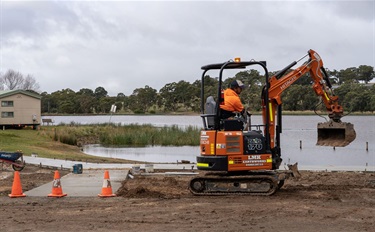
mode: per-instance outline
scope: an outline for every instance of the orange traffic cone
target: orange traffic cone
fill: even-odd
[[[112,189],[110,181],[109,172],[106,170],[104,174],[104,178],[103,183],[102,190],[101,194],[98,194],[99,197],[114,197],[117,195],[112,193]]]
[[[22,188],[21,182],[20,179],[19,171],[15,171],[14,174],[14,180],[13,182],[11,194],[9,194],[9,197],[14,198],[19,197],[23,197],[27,196],[23,193]]]
[[[64,194],[62,190],[60,178],[60,175],[57,169],[54,174],[54,179],[52,187],[52,193],[47,195],[49,196],[47,197],[63,197],[68,195],[66,194]]]

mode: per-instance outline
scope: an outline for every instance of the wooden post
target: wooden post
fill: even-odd
[[[300,149],[302,149],[302,140],[300,140]]]

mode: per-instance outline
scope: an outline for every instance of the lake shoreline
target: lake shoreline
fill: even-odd
[[[148,113],[142,114],[117,113],[113,114],[50,114],[44,113],[40,116],[44,117],[63,116],[155,116],[200,116],[200,113],[194,112],[178,112],[174,113],[158,113],[152,114]],[[314,111],[283,111],[283,115],[316,115]],[[352,115],[353,116],[375,116],[375,112],[353,112],[346,116]],[[258,112],[252,112],[253,115],[262,115],[262,113],[257,111]],[[319,112],[319,115],[327,115],[327,113],[325,112]]]

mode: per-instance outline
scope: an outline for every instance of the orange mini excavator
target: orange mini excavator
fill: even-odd
[[[285,179],[295,174],[298,170],[293,171],[289,170],[282,171],[278,170],[282,161],[280,135],[282,131],[282,104],[281,93],[306,73],[312,78],[313,83],[312,87],[315,92],[322,100],[330,118],[328,122],[318,124],[318,138],[317,145],[326,146],[346,146],[355,139],[356,135],[352,124],[340,121],[343,116],[343,109],[334,93],[320,56],[314,50],[309,50],[307,55],[287,66],[273,76],[269,77],[265,61],[236,61],[231,60],[225,63],[211,64],[202,67],[203,72],[201,85],[201,115],[204,127],[200,135],[200,154],[197,158],[197,166],[199,170],[209,171],[206,175],[193,178],[189,184],[190,191],[195,195],[223,195],[232,194],[255,195],[271,195],[281,188]],[[221,94],[222,90],[222,78],[224,70],[245,68],[252,65],[260,65],[264,70],[266,78],[261,97],[263,125],[251,125],[250,115],[245,113],[241,114],[234,118],[222,119],[219,105],[215,101],[213,95],[205,98],[204,87],[204,78],[208,70],[219,70],[219,76],[216,100],[223,101]],[[292,67],[302,60],[306,60],[301,66],[287,73]]]

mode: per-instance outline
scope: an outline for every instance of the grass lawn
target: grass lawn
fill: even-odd
[[[12,152],[20,150],[25,154],[23,155],[29,156],[33,153],[38,155],[39,157],[78,161],[101,163],[107,162],[114,163],[128,163],[128,161],[120,159],[105,158],[93,156],[88,155],[83,153],[79,147],[69,145],[54,141],[43,129],[39,130],[32,130],[25,128],[27,129],[15,130],[0,130],[0,150]]]

